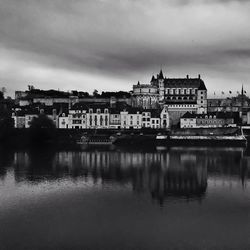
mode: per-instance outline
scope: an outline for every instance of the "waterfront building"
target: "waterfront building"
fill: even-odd
[[[180,128],[196,128],[197,126],[197,115],[195,114],[193,114],[189,112],[185,113],[180,119]]]
[[[250,111],[250,100],[248,96],[246,96],[243,88],[242,86],[241,95],[238,91],[238,95],[233,97],[221,98],[214,98],[208,99],[208,112],[238,112],[240,116],[241,120],[240,124],[250,124],[250,120],[248,114]]]
[[[55,106],[49,107],[40,105],[36,106],[31,106],[31,105],[27,107],[22,107],[14,108],[12,113],[12,117],[14,121],[14,127],[17,128],[29,128],[32,120],[33,120],[33,118],[37,117],[41,114],[47,115],[46,116],[50,119],[51,119],[57,128],[59,127],[58,120],[60,112],[61,109],[61,111],[64,109],[53,107]]]
[[[239,119],[239,115],[240,114],[231,112],[227,113],[225,112],[221,112],[202,114],[193,114],[188,112],[180,118],[180,128],[207,128],[228,127],[236,127],[236,125]]]
[[[168,109],[168,107],[164,105],[164,106],[160,114],[161,128],[170,128],[170,119]]]
[[[22,110],[18,110],[18,111],[12,113],[12,118],[14,121],[14,127],[17,128],[25,128],[25,114]]]
[[[140,110],[132,108],[128,109],[124,109],[124,110],[120,112],[121,118],[121,128],[128,129],[132,128],[134,129],[138,129],[142,128],[142,114]]]
[[[61,129],[68,129],[69,127],[69,116],[67,114],[63,113],[58,117],[58,128]]]
[[[151,110],[143,110],[142,113],[142,127],[145,128],[150,128],[151,126],[150,119],[151,121]]]
[[[87,124],[87,128],[92,129],[105,129],[109,128],[109,110],[107,107],[99,106],[90,106],[86,115],[87,121],[86,119]]]
[[[77,103],[69,110],[68,117],[68,128],[71,129],[86,129],[87,127],[87,107],[81,103]],[[67,120],[65,119],[64,121],[66,126],[66,124]],[[60,121],[64,120],[62,119],[64,118],[60,118]]]
[[[121,117],[120,110],[115,108],[111,108],[113,109],[110,109],[110,118],[109,122],[110,120],[109,128],[112,129],[120,129],[121,127]]]
[[[151,112],[150,123],[150,127],[153,129],[159,129],[161,126],[161,120],[160,116],[161,112],[158,110],[152,110]]]
[[[73,129],[102,129],[109,128],[109,109],[104,105],[100,105],[80,103],[76,103],[69,111],[68,120],[68,128]]]

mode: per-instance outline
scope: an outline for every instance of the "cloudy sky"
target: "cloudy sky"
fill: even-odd
[[[95,89],[101,90],[131,90],[132,85],[139,80],[144,83],[148,83],[152,75],[158,73],[161,67],[167,77],[185,77],[188,73],[192,78],[200,74],[205,82],[210,94],[217,93],[240,90],[242,83],[250,94],[250,1],[246,0],[100,0],[0,0],[0,87],[6,86],[9,95],[13,94],[14,90],[25,90],[28,84],[33,84],[36,88],[68,90],[76,89],[91,92]]]

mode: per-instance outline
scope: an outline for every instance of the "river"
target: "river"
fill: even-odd
[[[152,148],[142,148],[87,148],[82,151],[63,151],[57,152],[52,149],[21,151],[16,152],[2,149],[0,153],[0,249],[112,249],[250,249],[250,150],[241,148],[200,148],[174,147],[169,149],[164,147]]]

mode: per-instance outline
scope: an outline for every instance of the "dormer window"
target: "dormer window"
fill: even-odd
[[[108,109],[104,109],[104,113],[107,114],[108,113]]]
[[[89,109],[89,113],[92,114],[93,113],[93,109]]]
[[[97,114],[100,114],[101,112],[101,110],[99,109],[97,109]]]

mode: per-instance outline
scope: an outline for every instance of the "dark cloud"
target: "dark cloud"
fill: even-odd
[[[239,77],[249,82],[250,78],[247,66],[249,67],[250,35],[247,31],[250,27],[250,5],[249,1],[223,0],[214,0],[210,1],[200,0],[171,0],[167,1],[159,0],[137,1],[133,0],[97,0],[93,1],[67,0],[0,0],[0,67],[1,79],[10,89],[23,88],[23,83],[34,79],[44,87],[64,88],[81,86],[89,90],[89,80],[99,88],[124,88],[127,80],[126,88],[130,89],[132,82],[138,79],[146,80],[161,67],[166,69],[177,77],[190,72],[196,74],[202,72],[207,78],[212,87],[218,87],[217,80],[226,87],[230,84],[236,83]],[[72,84],[62,83],[62,79],[72,80]],[[105,85],[100,83],[101,77],[105,78]],[[11,73],[12,67],[15,72]]]

